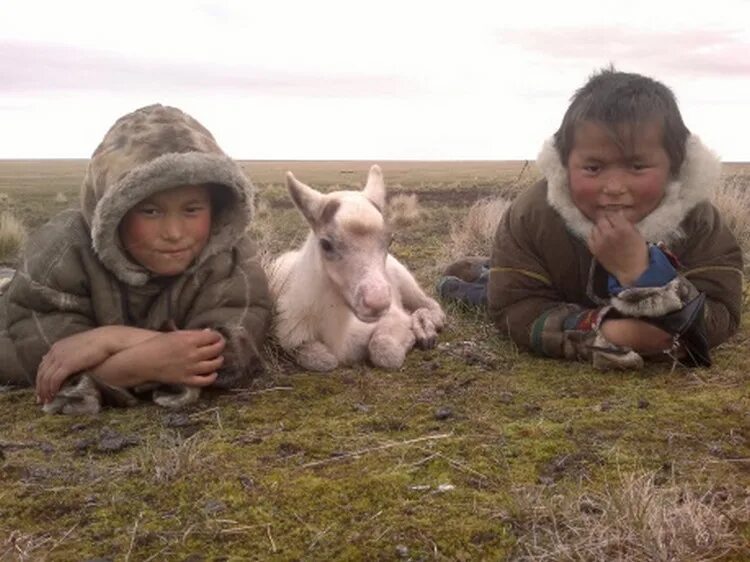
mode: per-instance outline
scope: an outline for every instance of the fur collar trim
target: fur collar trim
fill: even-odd
[[[119,119],[106,134],[90,160],[81,190],[81,200],[83,216],[90,228],[94,250],[101,261],[119,280],[129,285],[139,286],[147,283],[153,276],[149,270],[129,258],[123,248],[118,233],[118,225],[126,213],[138,202],[156,193],[175,186],[205,184],[213,186],[220,185],[224,190],[217,199],[223,203],[214,212],[210,239],[202,253],[185,273],[190,274],[209,258],[234,246],[244,235],[253,214],[253,187],[238,165],[222,151],[209,131],[193,118],[177,108],[155,104],[137,110]]]
[[[128,258],[122,246],[118,232],[118,225],[128,210],[140,201],[157,192],[175,186],[189,184],[219,184],[227,188],[232,195],[222,214],[214,217],[209,241],[201,254],[186,272],[190,274],[209,258],[235,245],[244,235],[253,215],[252,194],[252,185],[232,160],[225,156],[193,152],[184,154],[167,154],[132,170],[125,177],[110,188],[97,204],[91,222],[91,233],[94,249],[102,263],[124,283],[136,286],[145,285],[153,275],[144,267]]]
[[[705,200],[710,200],[721,173],[721,162],[717,155],[703,144],[697,136],[691,134],[686,141],[686,156],[677,178],[668,184],[663,199],[659,206],[640,222],[636,226],[647,241],[670,244],[684,235],[680,225],[689,212],[699,203]],[[586,241],[594,224],[574,205],[570,195],[567,169],[563,165],[553,139],[546,141],[536,161],[548,183],[547,200],[563,219],[570,231],[582,240]]]

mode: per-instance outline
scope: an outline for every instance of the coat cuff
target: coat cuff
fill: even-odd
[[[680,309],[693,297],[697,295],[698,291],[693,285],[682,276],[679,276],[661,287],[633,287],[622,290],[619,294],[610,298],[610,304],[620,313],[628,317],[636,317],[657,318]]]
[[[544,312],[532,323],[530,345],[533,352],[549,357],[563,357],[569,359],[588,359],[590,355],[588,348],[600,325],[607,314],[612,310],[609,306],[593,309],[584,309],[577,305],[571,304],[563,304]]]
[[[648,249],[649,255],[649,265],[645,272],[632,284],[631,288],[637,288],[660,287],[665,285],[677,276],[677,271],[673,262],[671,254],[664,253],[668,251],[655,245],[649,245]],[[610,274],[608,280],[608,290],[609,294],[615,296],[625,289],[614,276]]]

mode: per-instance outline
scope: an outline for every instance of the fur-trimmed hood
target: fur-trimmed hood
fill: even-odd
[[[664,197],[658,207],[636,225],[645,239],[651,242],[663,241],[667,244],[681,238],[683,234],[679,225],[691,210],[701,201],[710,200],[721,173],[721,163],[717,155],[705,146],[696,135],[690,135],[686,143],[686,155],[677,177],[667,185]],[[553,139],[549,139],[544,145],[536,161],[548,183],[547,200],[563,219],[570,231],[583,240],[587,239],[593,225],[574,204],[570,195],[568,173],[560,158]]]
[[[227,200],[215,211],[210,240],[188,273],[212,256],[234,245],[244,234],[252,218],[253,187],[238,165],[222,151],[209,131],[189,115],[176,108],[156,104],[142,108],[120,118],[111,128],[93,154],[88,166],[81,190],[82,213],[90,228],[94,251],[105,266],[121,281],[131,285],[144,285],[152,276],[147,269],[131,260],[124,251],[118,235],[118,225],[128,210],[143,199],[163,190],[184,185],[208,184],[223,187]]]

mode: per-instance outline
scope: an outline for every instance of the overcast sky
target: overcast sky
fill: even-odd
[[[676,92],[687,126],[728,161],[750,161],[750,0],[722,0],[696,3],[649,1],[472,1],[348,0],[211,2],[198,0],[109,2],[0,0],[0,158],[88,158],[115,118],[154,101],[182,108],[208,127],[228,154],[243,159],[532,159],[559,124],[571,94],[593,70],[613,62],[620,70],[638,72],[660,79]]]

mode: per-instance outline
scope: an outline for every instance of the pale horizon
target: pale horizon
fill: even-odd
[[[728,0],[678,9],[676,3],[632,2],[625,10],[619,2],[571,1],[558,6],[535,0],[514,4],[467,0],[458,8],[453,3],[384,1],[377,5],[329,0],[311,4],[286,1],[242,4],[193,0],[157,3],[134,0],[128,4],[92,3],[77,0],[61,3],[11,0],[5,3],[0,28],[0,116],[4,134],[0,140],[0,159],[87,159],[117,118],[151,102],[178,106],[209,128],[226,154],[244,161],[531,161],[558,126],[572,93],[595,71],[612,63],[620,70],[644,74],[660,80],[675,92],[687,126],[727,162],[750,162],[750,144],[745,140],[750,124],[750,29],[750,1]]]

